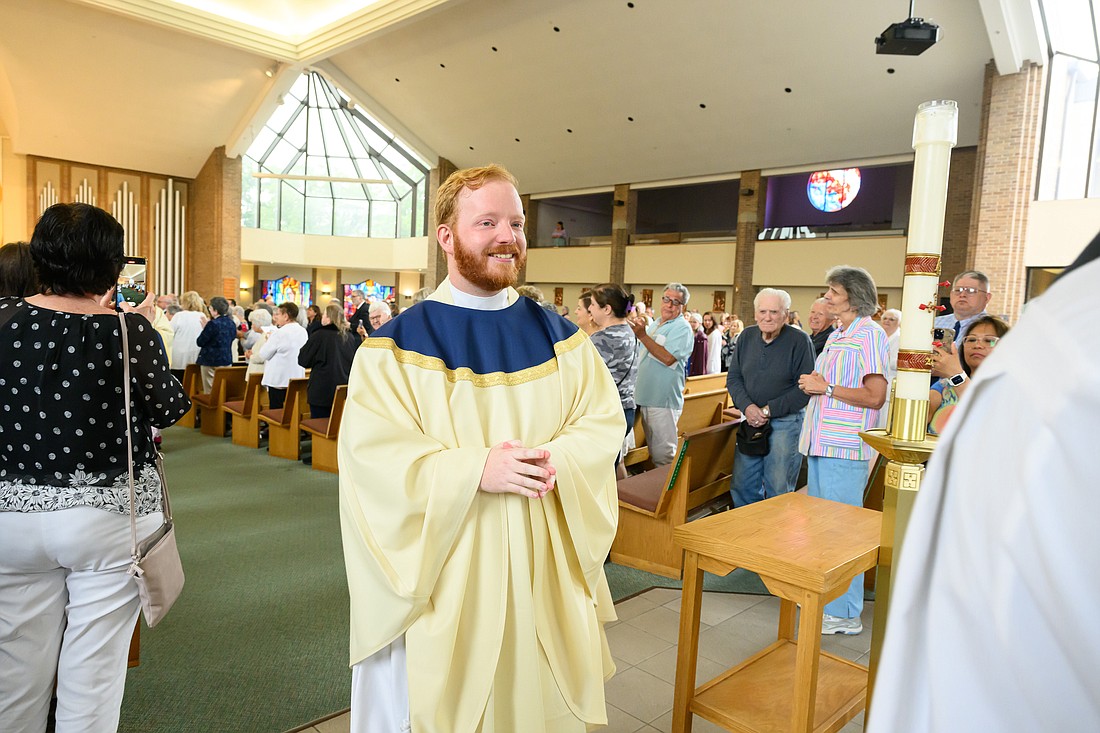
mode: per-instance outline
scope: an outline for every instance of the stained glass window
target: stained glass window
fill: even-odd
[[[807,195],[812,205],[819,210],[825,212],[836,212],[848,206],[858,194],[861,182],[861,176],[859,168],[850,168],[815,172],[810,175],[807,185]]]

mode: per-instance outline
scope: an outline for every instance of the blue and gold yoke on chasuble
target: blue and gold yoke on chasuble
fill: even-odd
[[[568,322],[509,290],[509,306],[493,312],[453,306],[447,282],[430,299],[407,310],[364,341],[353,364],[339,444],[342,531],[351,602],[351,663],[357,663],[405,634],[412,727],[419,732],[584,731],[588,725],[606,724],[604,682],[614,671],[602,624],[615,618],[603,568],[617,525],[617,501],[613,465],[625,428],[617,390],[601,358],[585,335]],[[477,490],[489,449],[507,439],[548,450],[557,473],[557,486],[541,500]]]

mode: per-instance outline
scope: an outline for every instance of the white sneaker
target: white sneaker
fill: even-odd
[[[861,633],[863,629],[860,617],[846,618],[837,617],[827,614],[823,614],[822,630],[822,634],[834,634],[857,635]]]

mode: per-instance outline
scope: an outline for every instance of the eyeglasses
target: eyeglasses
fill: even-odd
[[[666,304],[671,304],[675,306],[681,306],[684,304],[682,300],[671,298],[667,296],[662,296],[662,302]]]
[[[963,341],[965,345],[976,346],[982,344],[990,348],[992,348],[996,346],[1000,339],[999,337],[991,336],[967,336]]]
[[[973,295],[979,293],[986,293],[990,291],[981,290],[976,288],[970,287],[956,287],[951,291],[960,295],[965,294],[969,295]]]

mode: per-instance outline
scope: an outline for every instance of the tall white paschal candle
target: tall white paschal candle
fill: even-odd
[[[915,154],[912,193],[903,289],[896,396],[900,399],[927,400],[930,380],[932,331],[937,297],[951,150],[957,143],[958,108],[954,100],[927,101],[919,106],[915,119],[913,139]]]

